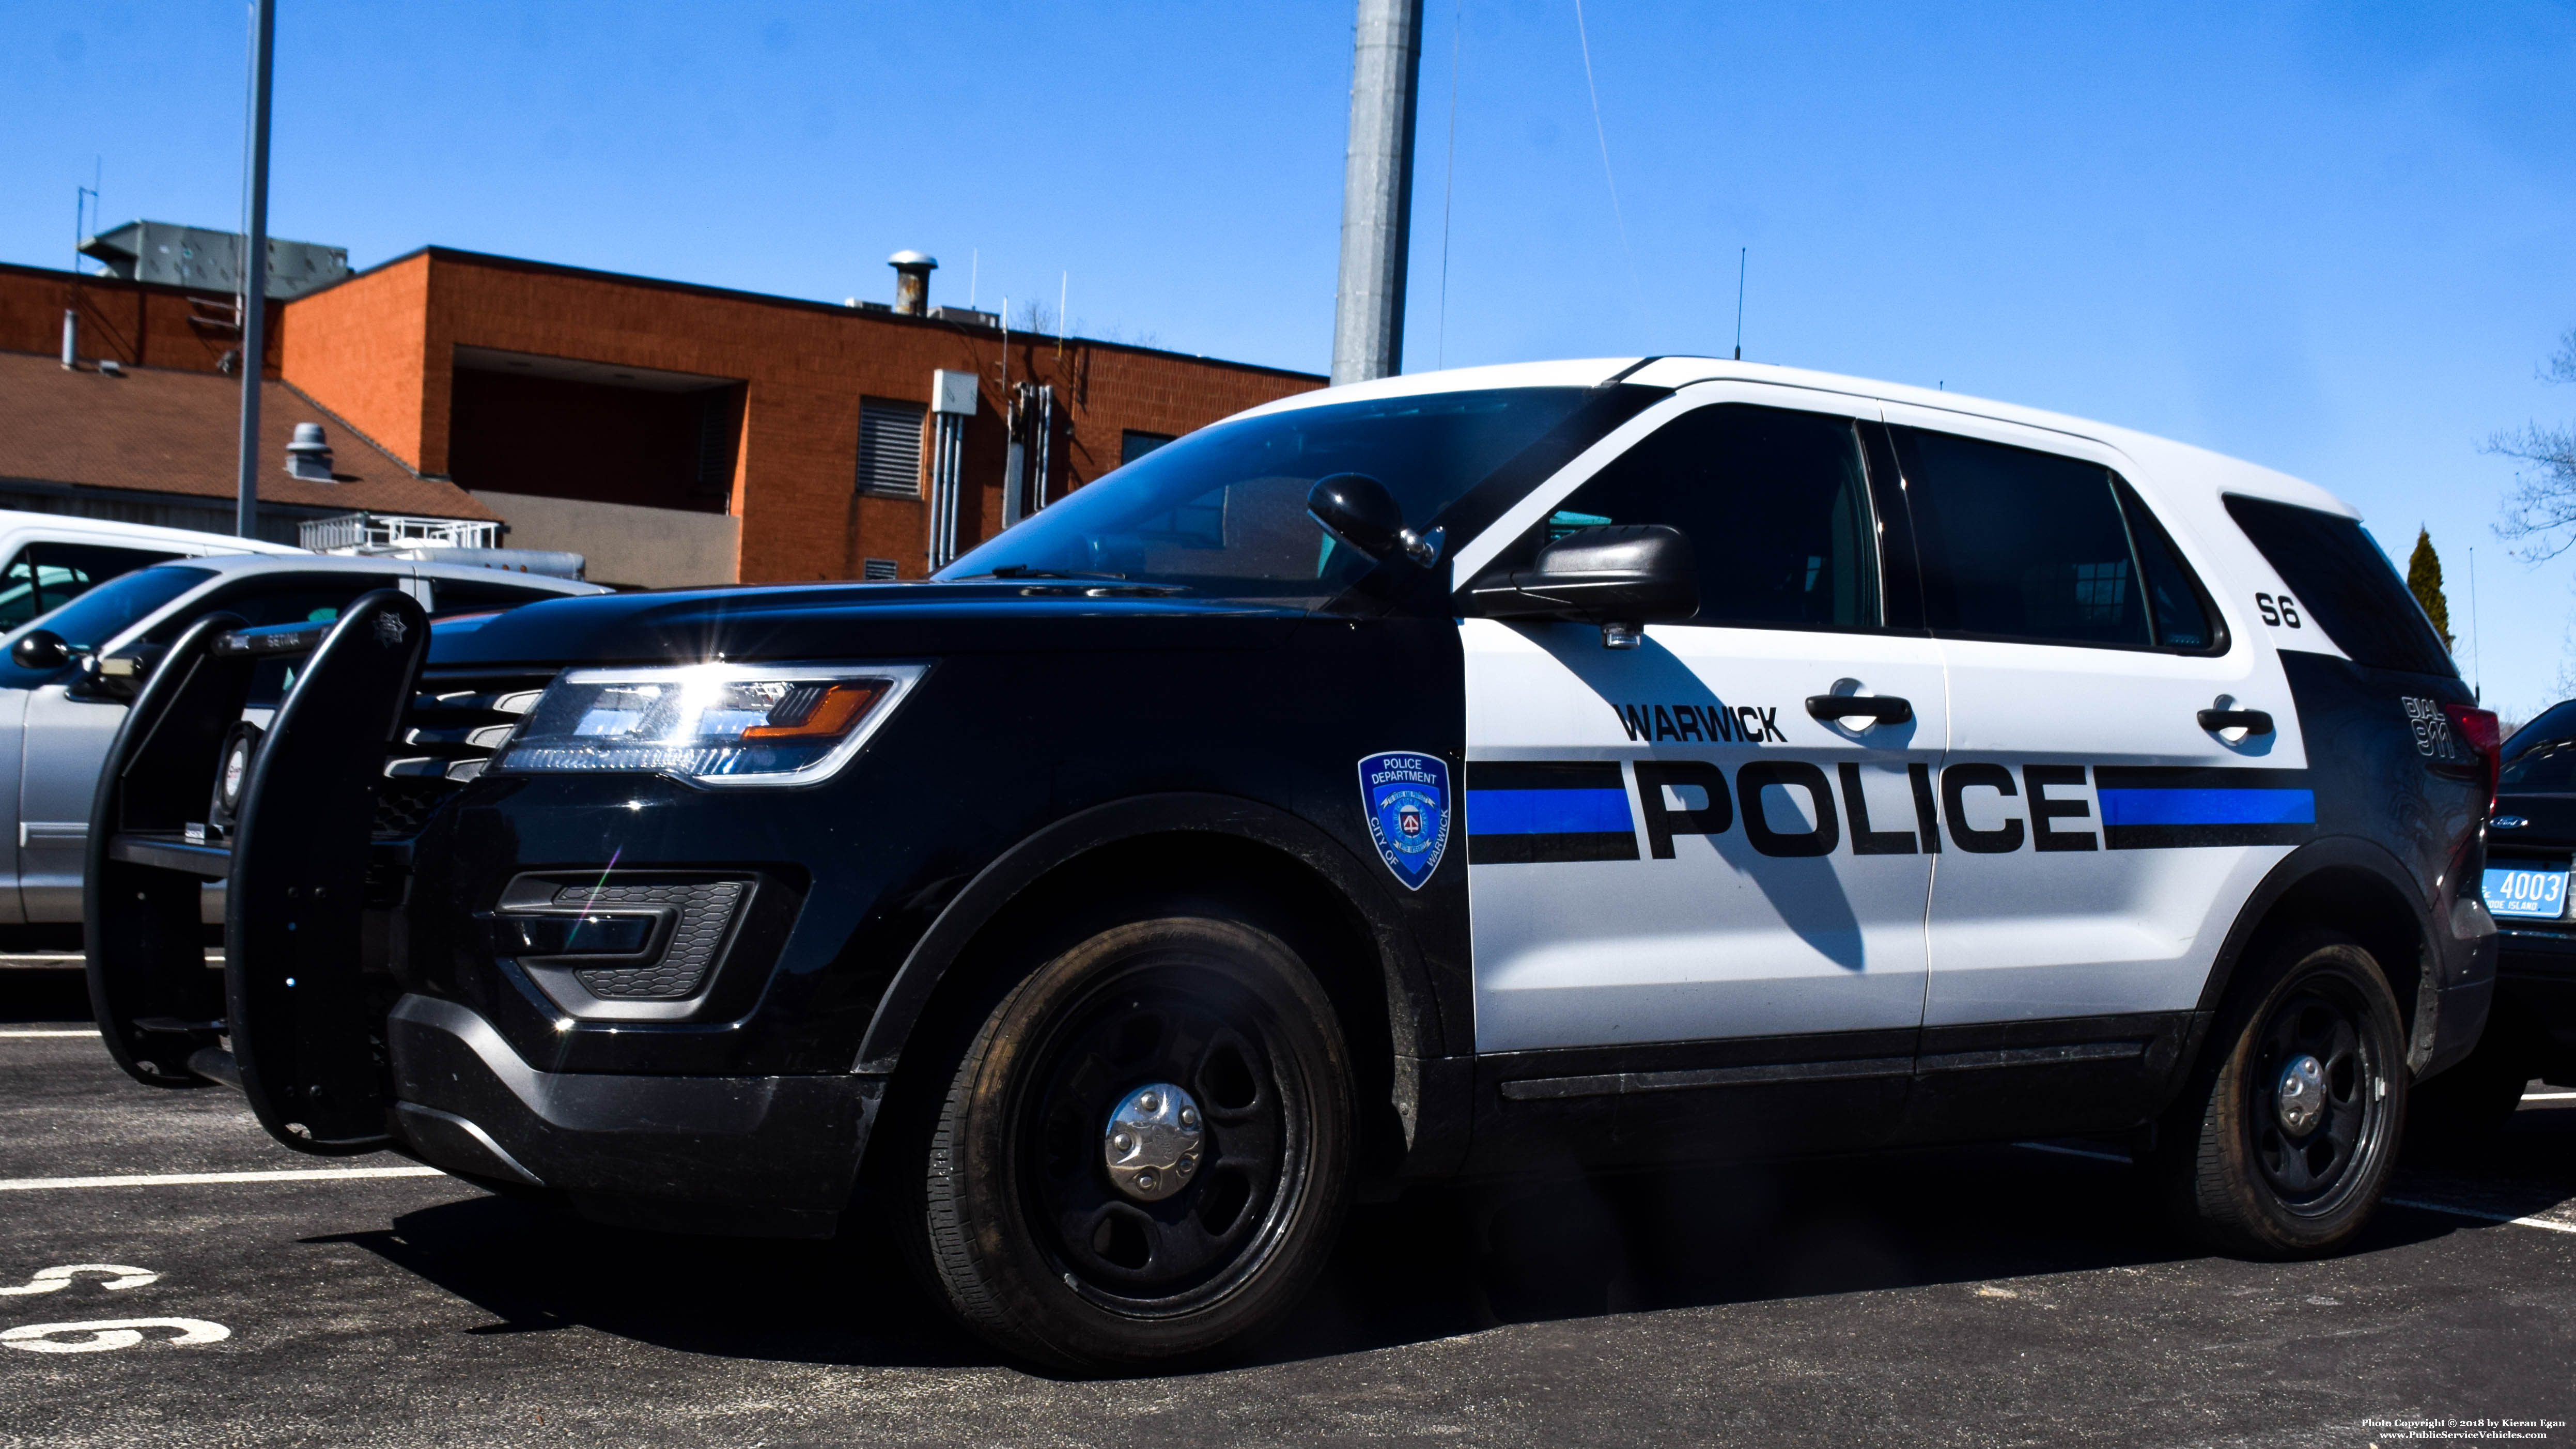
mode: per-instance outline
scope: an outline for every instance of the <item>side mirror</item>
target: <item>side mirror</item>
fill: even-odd
[[[1529,569],[1488,575],[1469,586],[1466,594],[1474,612],[1486,617],[1576,620],[1600,625],[1605,648],[1636,648],[1641,642],[1645,623],[1685,621],[1698,610],[1695,558],[1688,537],[1678,529],[1663,525],[1605,525],[1580,528],[1541,548]]]
[[[30,631],[16,640],[10,651],[12,660],[22,667],[37,670],[56,670],[71,660],[71,651],[67,641],[51,630],[38,629]]]
[[[1425,536],[1407,526],[1400,505],[1379,481],[1361,473],[1342,473],[1318,479],[1308,494],[1307,511],[1329,534],[1374,561],[1399,553],[1426,569],[1438,559],[1444,530],[1435,529]]]

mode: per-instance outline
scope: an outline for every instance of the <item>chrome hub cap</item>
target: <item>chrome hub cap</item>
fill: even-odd
[[[2275,1089],[2276,1112],[2282,1129],[2293,1137],[2304,1136],[2314,1129],[2326,1108],[2326,1085],[2323,1065],[2315,1055],[2303,1053],[2293,1058],[2283,1067]]]
[[[1182,1088],[1166,1083],[1150,1083],[1133,1090],[1114,1107],[1104,1134],[1104,1159],[1111,1181],[1123,1195],[1138,1201],[1158,1201],[1179,1192],[1197,1172],[1205,1142],[1205,1127],[1197,1104]]]

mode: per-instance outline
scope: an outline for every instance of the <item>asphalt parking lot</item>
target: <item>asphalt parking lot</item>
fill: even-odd
[[[1359,1209],[1330,1275],[1287,1331],[1235,1368],[1152,1381],[1071,1381],[1023,1372],[947,1326],[887,1256],[863,1240],[826,1244],[674,1238],[611,1230],[493,1196],[389,1156],[326,1163],[271,1144],[228,1091],[158,1092],[127,1082],[88,1032],[78,974],[60,959],[0,969],[0,1444],[1116,1444],[1968,1444],[2345,1445],[2497,1441],[2403,1421],[2546,1421],[2526,1442],[2569,1442],[2576,1383],[2576,1094],[2536,1089],[2498,1148],[2473,1165],[2416,1160],[2358,1252],[2331,1262],[2267,1266],[2206,1257],[2166,1236],[2140,1201],[2129,1168],[2083,1144],[1988,1149],[1532,1189],[1500,1200],[1441,1194]]]

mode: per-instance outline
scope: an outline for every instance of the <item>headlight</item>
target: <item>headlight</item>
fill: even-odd
[[[925,665],[795,666],[711,664],[685,667],[569,670],[551,682],[494,764],[502,772],[655,772],[710,786],[771,786],[808,784],[830,777],[857,752],[925,672]]]

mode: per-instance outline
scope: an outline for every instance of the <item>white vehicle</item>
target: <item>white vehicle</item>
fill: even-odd
[[[306,551],[295,546],[198,531],[17,510],[0,510],[0,590],[0,631],[14,631],[111,577],[172,559],[233,554],[262,555],[303,555]]]
[[[74,597],[12,630],[0,675],[0,909],[0,924],[79,922],[88,824],[98,771],[125,713],[134,677],[192,621],[214,611],[229,612],[252,626],[326,619],[370,589],[396,588],[416,599],[433,618],[507,608],[538,599],[605,592],[604,586],[488,568],[373,558],[324,556],[252,541],[166,529],[101,534],[90,540],[63,528],[18,544],[31,590],[77,589]],[[206,919],[220,920],[221,894],[209,891]],[[142,557],[143,568],[104,555],[118,550]],[[11,520],[47,517],[10,513]]]

